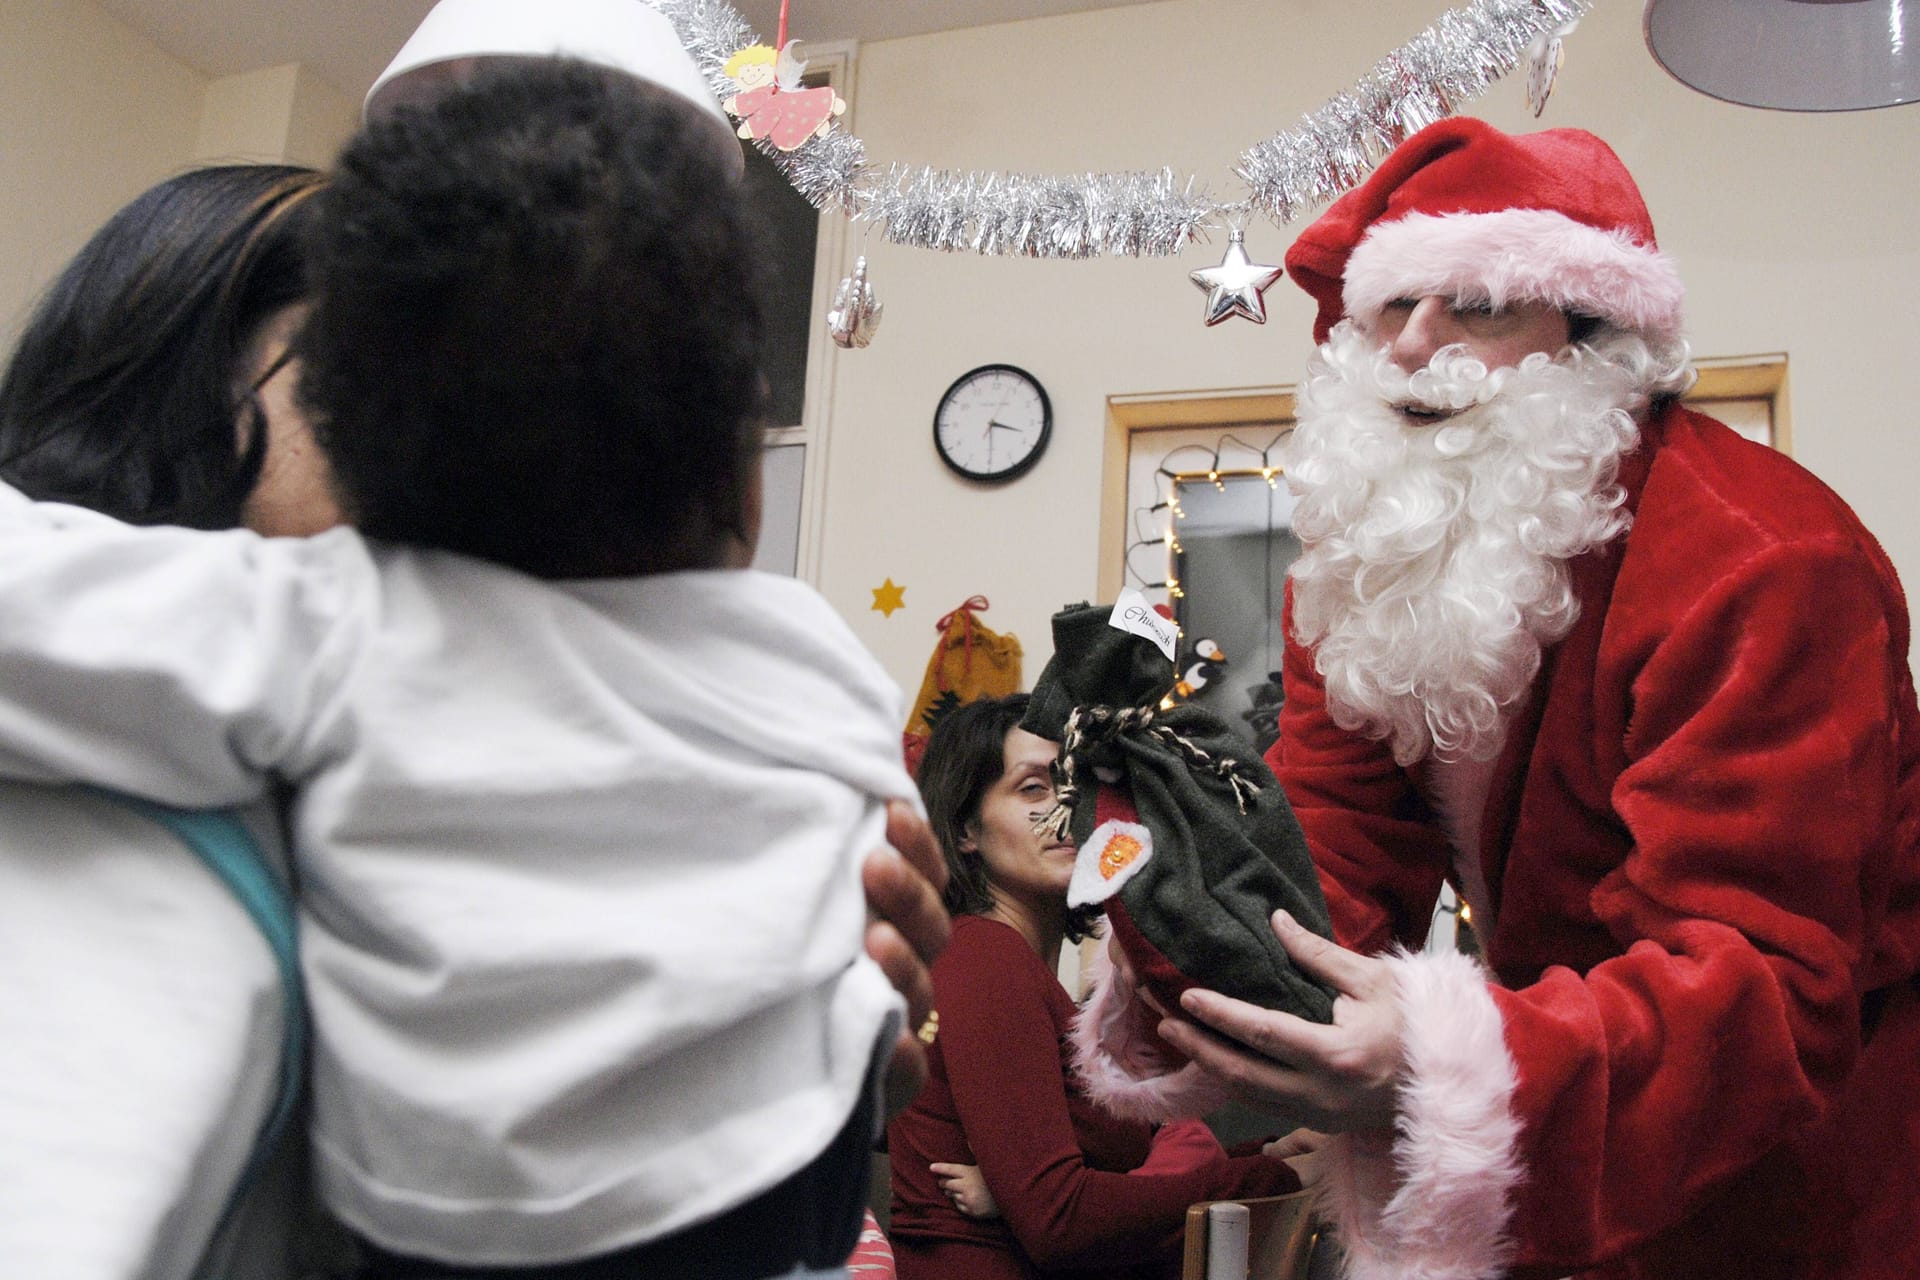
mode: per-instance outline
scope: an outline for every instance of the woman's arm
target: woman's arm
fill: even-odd
[[[1129,1253],[1161,1253],[1178,1245],[1187,1207],[1200,1200],[1284,1193],[1299,1185],[1289,1169],[1262,1156],[1224,1160],[1220,1166],[1182,1173],[1133,1175],[1091,1169],[1072,1129],[1059,1038],[1049,998],[1050,975],[1015,934],[994,939],[963,966],[945,965],[935,973],[942,1043],[954,1104],[969,1146],[1012,1234],[1034,1263],[1043,1267],[1085,1266]]]
[[[1203,1121],[1191,1118],[1172,1121],[1156,1129],[1145,1161],[1126,1175],[1133,1177],[1221,1168],[1230,1155]],[[1000,1217],[1000,1210],[977,1165],[933,1161],[930,1165],[942,1191],[961,1213],[974,1218]],[[1280,1150],[1281,1140],[1253,1140],[1234,1153],[1238,1155],[1268,1154],[1272,1159],[1297,1155],[1300,1149],[1290,1145]]]

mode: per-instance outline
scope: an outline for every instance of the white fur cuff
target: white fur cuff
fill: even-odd
[[[1160,1018],[1144,1005],[1136,989],[1111,963],[1102,944],[1090,969],[1093,978],[1091,997],[1072,1022],[1070,1037],[1074,1069],[1087,1096],[1116,1116],[1156,1123],[1179,1118],[1200,1116],[1225,1104],[1230,1096],[1225,1087],[1191,1063],[1167,1056],[1167,1048],[1152,1030]]]
[[[1522,300],[1544,301],[1562,310],[1593,315],[1627,332],[1635,332],[1664,347],[1679,341],[1684,293],[1676,268],[1664,254],[1633,241],[1625,232],[1602,231],[1550,210],[1510,209],[1490,213],[1416,214],[1374,227],[1354,250],[1345,270],[1343,298],[1347,313],[1370,325],[1389,301],[1435,294],[1492,301],[1496,306]]]
[[[1346,1252],[1348,1280],[1486,1280],[1502,1273],[1514,1252],[1506,1234],[1512,1213],[1512,1194],[1524,1175],[1517,1158],[1519,1125],[1509,1110],[1518,1075],[1503,1038],[1501,1019],[1480,966],[1458,954],[1416,955],[1401,952],[1391,955],[1404,1031],[1400,1110],[1395,1135],[1341,1135],[1330,1146],[1319,1213],[1334,1228]]]

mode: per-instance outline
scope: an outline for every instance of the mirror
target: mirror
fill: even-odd
[[[1175,474],[1172,487],[1175,539],[1175,615],[1183,633],[1178,669],[1189,700],[1216,713],[1262,753],[1272,743],[1281,693],[1278,678],[1282,653],[1281,612],[1287,571],[1302,549],[1292,529],[1292,498],[1279,475],[1223,471]],[[1214,660],[1206,642],[1216,646],[1222,660]]]

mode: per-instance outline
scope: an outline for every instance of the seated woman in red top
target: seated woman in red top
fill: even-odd
[[[1069,913],[1065,898],[1077,850],[1034,834],[1033,826],[1055,802],[1049,767],[1059,745],[1017,729],[1027,697],[1018,695],[958,707],[935,729],[920,767],[919,785],[950,870],[945,902],[955,917],[951,942],[931,970],[940,1026],[929,1056],[929,1080],[910,1107],[889,1125],[893,1206],[890,1230],[900,1280],[994,1280],[1046,1276],[1060,1269],[1100,1280],[1177,1275],[1185,1209],[1196,1201],[1284,1194],[1300,1186],[1290,1167],[1261,1155],[1231,1156],[1216,1144],[1193,1156],[1191,1128],[1168,1134],[1184,1157],[1150,1159],[1158,1137],[1151,1125],[1110,1117],[1084,1098],[1070,1073],[1067,1031],[1076,1006],[1054,975],[1062,943],[1083,936],[1094,917]],[[933,1165],[977,1164],[1001,1217],[971,1218],[951,1202]]]

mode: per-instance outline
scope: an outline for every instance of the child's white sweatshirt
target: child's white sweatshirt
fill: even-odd
[[[346,529],[304,540],[131,527],[77,508],[32,503],[0,484],[0,777],[93,783],[184,807],[222,807],[260,800],[276,777],[290,781],[303,958],[316,1030],[314,1140],[327,1201],[352,1226],[391,1250],[495,1266],[577,1258],[660,1237],[744,1201],[807,1164],[843,1126],[898,1014],[899,999],[864,953],[859,859],[883,840],[885,799],[914,795],[899,758],[899,692],[828,605],[801,582],[743,570],[553,583],[459,556],[371,544]]]

